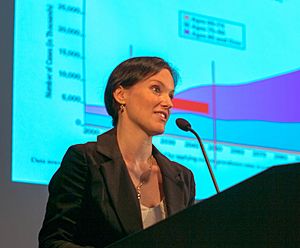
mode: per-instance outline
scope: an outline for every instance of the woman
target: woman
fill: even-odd
[[[70,147],[64,157],[61,166],[50,181],[49,188],[49,198],[44,223],[39,235],[39,247],[103,247],[127,235],[143,229],[193,204],[195,195],[195,185],[191,171],[177,163],[171,161],[159,152],[152,144],[152,136],[163,133],[173,105],[172,100],[177,77],[175,72],[162,58],[152,57],[137,57],[125,61],[115,68],[108,81],[105,92],[105,103],[108,114],[112,116],[114,128],[98,137],[97,141]]]

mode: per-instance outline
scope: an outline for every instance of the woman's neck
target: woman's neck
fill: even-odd
[[[123,157],[126,163],[135,164],[139,164],[144,163],[148,160],[152,153],[152,137],[148,135],[140,129],[136,128],[131,128],[127,126],[122,125],[122,123],[118,123],[117,128],[117,139],[120,150]]]

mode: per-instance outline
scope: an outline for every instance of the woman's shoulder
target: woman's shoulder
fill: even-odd
[[[174,166],[183,171],[187,173],[192,173],[192,172],[189,168],[182,164],[178,162],[171,160],[170,160],[173,166]]]
[[[93,141],[88,141],[90,142],[75,144],[71,145],[67,150],[67,152],[83,153],[95,151],[97,146],[97,142]]]
[[[184,165],[167,157],[167,156],[163,154],[155,147],[154,146],[154,151],[155,157],[156,157],[161,161],[162,161],[164,165],[169,166],[171,169],[176,171],[179,172],[179,171],[185,174],[192,174],[192,171]]]
[[[95,141],[91,141],[84,143],[74,144],[69,147],[67,151],[68,152],[72,151],[70,152],[87,153],[93,153],[97,151],[98,148],[99,150],[99,144],[103,143],[103,142],[107,144],[108,145],[110,139],[112,139],[111,135],[112,136],[114,135],[115,131],[114,129],[111,129],[97,136]]]

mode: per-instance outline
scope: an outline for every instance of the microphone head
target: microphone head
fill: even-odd
[[[182,130],[185,131],[190,131],[191,129],[191,124],[186,120],[182,118],[177,118],[176,121],[177,126]]]

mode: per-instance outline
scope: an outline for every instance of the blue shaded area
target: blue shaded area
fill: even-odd
[[[230,142],[234,143],[247,145],[264,147],[285,150],[296,151],[300,152],[300,127],[299,123],[279,123],[259,121],[223,121],[217,120],[217,140],[220,141]]]

